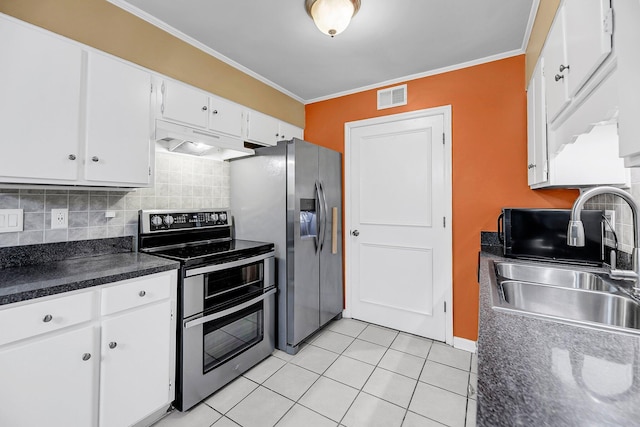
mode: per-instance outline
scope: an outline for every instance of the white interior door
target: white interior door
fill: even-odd
[[[347,124],[347,229],[351,234],[347,239],[347,316],[442,341],[448,341],[446,304],[451,308],[451,196],[450,139],[445,134],[445,114],[440,108],[438,114],[428,110]]]

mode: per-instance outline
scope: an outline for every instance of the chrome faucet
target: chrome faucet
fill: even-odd
[[[571,216],[567,233],[567,244],[570,246],[585,246],[585,237],[583,224],[581,220],[581,211],[588,200],[596,195],[607,194],[612,194],[620,197],[626,201],[631,209],[633,217],[634,229],[634,245],[632,253],[632,270],[617,270],[613,266],[609,274],[611,278],[637,281],[640,277],[640,219],[638,206],[632,196],[627,192],[618,188],[609,186],[596,187],[583,191],[575,201],[571,212]]]

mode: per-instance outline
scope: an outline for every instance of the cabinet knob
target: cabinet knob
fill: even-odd
[[[357,230],[353,230],[351,233],[352,235],[356,237],[359,236],[360,232],[359,234],[359,230],[355,229]]]
[[[115,349],[117,346],[117,342],[110,342],[108,345],[110,349]]]
[[[554,76],[556,82],[561,81],[559,80],[564,79],[564,75],[556,74],[555,77]]]
[[[96,156],[94,156],[90,159],[94,162],[99,162],[99,158]]]
[[[48,314],[44,316],[43,321],[43,322],[47,323],[51,321],[53,317],[51,316],[53,315]]]
[[[203,106],[202,109],[202,111],[207,111],[208,107],[207,106]]]
[[[565,70],[569,70],[571,66],[567,65],[566,66],[561,64],[559,67],[559,71],[562,72]]]
[[[218,112],[217,110],[213,110],[212,113],[213,114],[215,115],[219,113]]]
[[[528,169],[532,169],[536,167],[536,165],[534,164],[529,164],[528,167]]]
[[[84,361],[88,361],[91,357],[91,354],[89,353],[84,353],[82,357],[83,362]]]
[[[68,157],[69,160],[76,160],[76,155],[72,154],[71,153]]]
[[[146,294],[147,293],[143,290],[139,292],[139,296],[142,297],[144,297]]]

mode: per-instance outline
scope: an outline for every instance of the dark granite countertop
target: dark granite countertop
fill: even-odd
[[[0,269],[0,305],[3,305],[45,296],[76,290],[179,268],[179,262],[137,252],[125,252],[123,253],[105,254],[94,256],[89,256],[29,265],[16,266]]]
[[[625,426],[640,425],[640,337],[621,333],[608,332],[496,311],[492,309],[490,293],[490,280],[489,261],[503,258],[483,253],[480,260],[480,320],[478,346],[478,402],[477,426]]]

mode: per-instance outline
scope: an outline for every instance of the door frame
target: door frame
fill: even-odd
[[[453,227],[452,216],[452,148],[451,105],[425,109],[350,122],[345,122],[344,161],[345,170],[344,177],[345,194],[344,211],[345,225],[344,229],[345,259],[345,308],[343,312],[344,317],[351,318],[352,294],[351,272],[352,268],[351,263],[353,247],[350,236],[352,203],[351,176],[351,134],[354,129],[367,126],[390,123],[403,120],[441,115],[443,116],[444,147],[445,165],[445,204],[444,209],[447,227],[446,239],[444,244],[449,255],[447,263],[445,267],[448,284],[445,298],[447,309],[445,316],[445,335],[447,344],[453,345],[453,305],[452,234]]]

